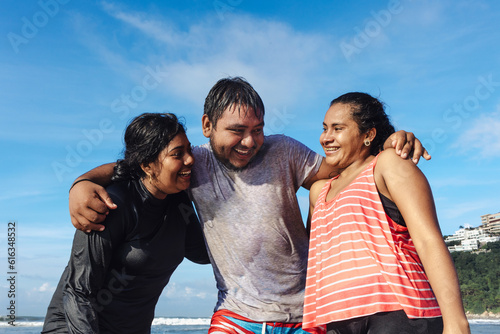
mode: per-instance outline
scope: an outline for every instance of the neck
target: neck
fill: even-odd
[[[150,194],[154,197],[158,199],[165,199],[167,195],[167,194],[164,193],[158,190],[149,180],[149,179],[144,177],[141,180],[142,183]]]
[[[367,156],[361,157],[353,162],[347,166],[343,168],[339,169],[339,178],[344,178],[359,174],[359,170],[364,168],[365,167],[372,161],[375,156],[371,155],[368,154]]]

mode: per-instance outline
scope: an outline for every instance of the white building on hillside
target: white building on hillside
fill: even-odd
[[[489,214],[481,216],[481,223],[483,228],[490,234],[500,234],[500,211],[499,213],[493,214]]]
[[[484,225],[475,228],[467,225],[463,228],[461,228],[452,235],[445,238],[445,242],[449,242],[456,241],[460,242],[460,245],[449,246],[448,248],[451,252],[456,251],[472,251],[477,250],[483,245],[490,242],[500,241],[500,236],[493,236],[489,233],[489,230],[484,229]]]

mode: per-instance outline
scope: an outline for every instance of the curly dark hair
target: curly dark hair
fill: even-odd
[[[117,161],[111,181],[117,181],[133,179],[139,179],[145,176],[145,174],[140,165],[151,163],[157,160],[160,153],[169,143],[174,137],[180,133],[185,133],[184,125],[180,123],[178,119],[174,114],[168,113],[144,113],[133,119],[126,129],[124,137],[125,145],[124,158]]]

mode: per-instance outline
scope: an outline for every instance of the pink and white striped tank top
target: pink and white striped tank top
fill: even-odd
[[[404,310],[409,318],[427,318],[441,316],[440,310],[410,236],[407,228],[397,224],[385,213],[374,179],[374,170],[377,158],[374,158],[355,180],[330,201],[325,201],[332,179],[325,184],[317,200],[311,222],[311,231],[303,319],[303,327],[306,328],[381,312]]]

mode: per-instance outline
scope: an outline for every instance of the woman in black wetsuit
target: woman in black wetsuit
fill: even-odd
[[[132,121],[125,131],[125,150],[124,159],[118,161],[114,171],[113,184],[106,188],[117,207],[108,214],[105,231],[85,233],[76,230],[70,259],[48,308],[42,333],[150,333],[156,302],[175,269],[185,257],[194,262],[202,264],[209,263],[208,257],[200,226],[190,200],[184,191],[189,187],[191,170],[194,160],[184,127],[173,114],[142,114]]]

